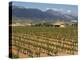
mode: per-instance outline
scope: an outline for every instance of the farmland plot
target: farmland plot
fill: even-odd
[[[37,57],[52,56],[59,56],[70,55],[74,55],[78,53],[78,34],[77,34],[78,32],[76,27],[70,27],[62,28],[46,27],[12,27],[12,37],[11,35],[12,41],[12,46],[11,44],[12,49],[11,47],[12,53],[12,58],[18,58],[33,57]]]

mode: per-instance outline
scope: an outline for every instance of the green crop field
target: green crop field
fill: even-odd
[[[12,58],[17,58],[32,57],[37,57],[52,56],[57,56],[72,55],[76,55],[78,52],[78,29],[75,27],[58,28],[52,27],[25,27],[27,26],[23,27],[19,27],[19,26],[17,27],[12,27]]]

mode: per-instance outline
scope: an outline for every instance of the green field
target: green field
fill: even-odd
[[[52,56],[57,56],[72,55],[76,55],[78,52],[78,29],[75,27],[74,27],[59,28],[58,26],[58,28],[52,27],[21,27],[17,26],[19,27],[12,27],[12,53],[15,54],[11,57],[14,58],[17,56],[17,58],[20,57],[18,58],[31,57],[37,57]]]

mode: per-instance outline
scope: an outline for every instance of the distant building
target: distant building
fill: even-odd
[[[12,26],[31,26],[33,24],[27,23],[22,24],[20,23],[13,23],[9,25]]]
[[[24,25],[28,26],[32,26],[32,24],[31,23],[27,23]]]
[[[54,27],[59,27],[63,28],[66,27],[65,22],[59,21],[58,21],[54,23],[53,24]]]
[[[26,26],[20,23],[13,23],[9,26]]]
[[[78,25],[78,21],[76,20],[72,20],[71,23],[72,21],[72,26],[75,27],[79,26]]]

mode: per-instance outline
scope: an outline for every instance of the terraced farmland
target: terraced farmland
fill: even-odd
[[[74,55],[78,53],[78,35],[77,37],[78,33],[77,35],[78,32],[76,27],[70,27],[62,28],[46,27],[12,27],[12,37],[9,38],[12,38],[11,48],[12,47],[10,50],[12,50],[12,58],[18,58],[33,57],[39,57],[54,56],[59,56],[70,55]]]

